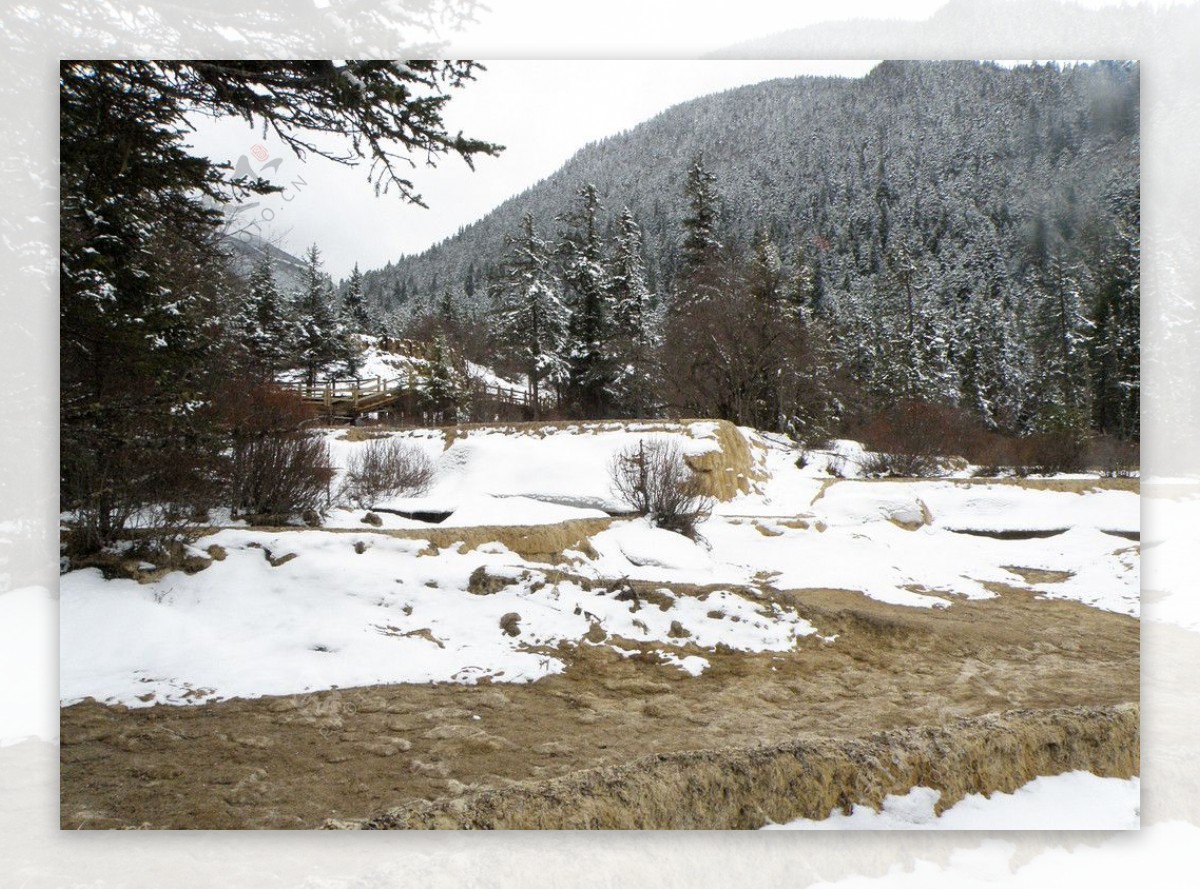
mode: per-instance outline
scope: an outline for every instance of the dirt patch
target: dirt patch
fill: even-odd
[[[685,461],[690,469],[700,477],[705,493],[721,501],[731,500],[739,494],[750,493],[754,482],[766,479],[753,454],[751,445],[743,434],[731,422],[723,421],[706,421],[716,425],[716,435],[720,449],[695,455],[685,455]]]
[[[360,427],[351,427],[344,430],[341,435],[337,437],[340,441],[357,442],[369,441],[389,438],[392,435],[390,431]]]
[[[751,829],[801,818],[822,819],[838,808],[847,814],[854,803],[880,808],[887,794],[901,794],[918,785],[940,790],[939,813],[971,793],[1011,792],[1036,777],[1078,770],[1125,778],[1140,774],[1137,705],[1009,712],[955,721],[948,725],[878,733],[863,739],[808,739],[767,747],[690,752],[644,757],[629,764],[581,771],[557,779],[471,793],[434,802],[418,802],[386,812],[359,823],[328,822],[326,828],[409,829]],[[546,754],[549,743],[534,750]]]
[[[1139,700],[1138,621],[1127,617],[1005,586],[994,600],[955,600],[951,608],[931,610],[893,606],[840,590],[763,591],[757,595],[790,603],[828,639],[804,637],[788,652],[747,653],[703,650],[687,637],[650,645],[624,639],[559,647],[566,671],[531,684],[461,686],[450,684],[390,685],[190,706],[129,709],[86,702],[61,710],[61,823],[64,828],[313,828],[329,820],[361,820],[387,810],[565,777],[581,770],[624,769],[663,757],[663,770],[684,752],[704,752],[702,771],[646,772],[665,791],[645,791],[660,802],[694,777],[702,790],[731,797],[706,803],[711,828],[726,824],[746,787],[774,788],[763,798],[746,798],[747,821],[795,817],[762,801],[786,795],[784,779],[772,779],[801,741],[861,739],[866,747],[836,748],[850,758],[879,754],[872,733],[949,725],[960,719],[1014,709],[1103,708]],[[1038,760],[1024,741],[1062,730],[1061,747],[1069,748],[1084,725],[1050,721],[1037,730],[978,732],[955,764],[964,775],[990,761],[1013,782],[1028,769],[1072,760]],[[848,789],[868,795],[917,775],[952,793],[959,773],[926,776],[917,748],[903,770],[867,781],[847,772]],[[697,678],[662,662],[655,650],[707,658],[711,666]],[[654,584],[676,597],[704,594],[706,588]],[[713,749],[741,750],[729,760],[710,760]],[[643,778],[627,778],[623,787],[640,796]],[[732,786],[718,774],[754,768],[738,778]],[[1115,746],[1136,757],[1137,742]],[[638,653],[623,658],[608,642]],[[812,816],[829,802],[817,794]]]
[[[385,535],[395,538],[428,541],[427,555],[435,556],[443,549],[454,547],[460,552],[466,552],[490,543],[500,543],[527,560],[548,563],[566,562],[566,551],[577,551],[591,558],[598,556],[590,545],[590,538],[609,527],[614,519],[605,517],[569,520],[561,523],[530,526],[480,526],[456,528],[435,527],[418,529],[352,529],[324,528],[325,532],[360,536]],[[272,526],[260,530],[275,533],[303,533],[305,529],[289,526]],[[271,564],[278,565],[292,556],[288,555]]]
[[[1075,572],[1015,566],[1001,566],[1006,570],[1018,575],[1029,585],[1048,583],[1062,583],[1072,578]]]

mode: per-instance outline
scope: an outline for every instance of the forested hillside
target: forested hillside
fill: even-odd
[[[509,248],[526,214],[551,253],[551,276],[569,309],[581,296],[564,265],[561,243],[579,223],[581,186],[594,186],[595,262],[611,262],[623,230],[638,229],[648,306],[657,311],[666,349],[658,366],[662,407],[799,430],[835,427],[899,399],[959,406],[997,430],[1014,434],[1085,428],[1134,439],[1138,433],[1139,72],[1135,63],[1017,67],[959,62],[885,62],[863,79],[797,78],[754,85],[682,104],[631,130],[584,148],[558,172],[434,249],[363,274],[366,298],[394,328],[437,316],[475,316],[471,330],[492,329],[502,313],[495,284],[511,271]],[[702,369],[680,366],[676,347],[697,348],[696,330],[672,332],[672,319],[699,285],[697,261],[685,248],[698,199],[688,182],[698,169],[710,184],[712,256],[704,260],[718,316],[789,326],[786,350],[752,375],[788,377],[791,396],[741,380],[722,393],[697,391],[736,363],[719,344]],[[775,334],[741,330],[736,347],[760,352]],[[765,313],[729,296],[742,285],[776,307]],[[719,256],[725,283],[713,282]]]

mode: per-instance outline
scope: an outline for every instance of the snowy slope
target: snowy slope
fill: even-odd
[[[719,644],[746,651],[786,650],[815,629],[792,611],[757,603],[735,593],[718,591],[704,597],[673,596],[669,609],[643,608],[603,590],[586,591],[572,582],[545,584],[544,574],[497,543],[461,554],[454,546],[430,556],[423,540],[404,540],[377,533],[350,534],[320,531],[273,532],[227,529],[198,542],[198,547],[220,546],[225,557],[194,576],[175,573],[153,584],[103,579],[97,569],[77,570],[61,581],[61,696],[68,703],[88,696],[132,706],[165,703],[177,704],[383,683],[472,682],[486,676],[497,682],[528,682],[564,669],[553,648],[562,640],[579,643],[599,623],[607,636],[676,648],[673,627],[687,630],[687,643],[709,649]],[[471,574],[481,566],[513,583],[485,596],[468,592]],[[647,529],[641,548],[660,546],[664,531]],[[519,636],[510,635],[501,623],[510,612],[519,615]],[[708,662],[693,654],[683,669],[697,674]],[[675,535],[677,549],[696,546]]]
[[[798,469],[795,451],[746,431],[764,474],[752,492],[719,504],[697,543],[639,520],[619,519],[566,556],[573,580],[546,581],[549,566],[529,561],[499,543],[429,548],[419,530],[523,527],[602,517],[605,510],[624,509],[609,490],[608,465],[616,451],[646,435],[670,435],[692,455],[719,448],[712,423],[695,423],[666,433],[661,426],[606,424],[473,429],[453,436],[429,430],[394,433],[429,453],[437,473],[427,496],[393,501],[392,508],[450,513],[439,526],[382,512],[382,529],[362,525],[362,511],[334,511],[330,530],[269,531],[230,527],[196,543],[199,551],[216,546],[224,557],[193,576],[175,572],[147,584],[102,578],[96,570],[73,570],[61,578],[62,698],[68,702],[89,696],[125,704],[174,703],[395,682],[527,682],[565,669],[557,644],[606,645],[625,653],[631,640],[658,651],[662,669],[702,673],[717,645],[744,651],[782,651],[797,645],[838,645],[772,598],[772,590],[835,588],[914,608],[951,608],[963,598],[990,598],[1004,585],[1136,616],[1139,602],[1138,495],[1128,491],[1058,491],[950,480],[895,482],[831,479],[814,461]],[[678,586],[664,594],[665,608],[644,608],[612,595],[626,580]],[[485,596],[469,592],[471,574],[482,567],[510,582]],[[335,463],[365,445],[329,432]],[[411,538],[390,537],[390,529],[406,529]],[[501,626],[510,612],[520,616],[516,625]]]
[[[434,463],[435,476],[431,490],[419,497],[383,499],[376,506],[387,510],[451,512],[479,496],[528,499],[596,511],[624,512],[630,508],[613,493],[609,467],[618,452],[643,440],[661,438],[674,442],[683,454],[696,455],[719,450],[715,423],[694,422],[681,425],[596,423],[560,425],[552,424],[466,429],[447,444],[447,434],[439,430],[402,431],[391,435],[424,451]],[[364,443],[347,441],[340,431],[327,433],[334,465],[341,470],[354,450],[364,447]]]

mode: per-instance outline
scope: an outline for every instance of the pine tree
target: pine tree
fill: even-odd
[[[476,282],[475,263],[472,261],[468,266],[467,272],[464,280],[463,291],[469,301],[474,298],[476,291]]]
[[[495,328],[498,341],[514,358],[527,375],[534,419],[540,418],[543,380],[559,387],[566,376],[566,364],[562,356],[562,345],[566,334],[567,312],[559,293],[559,284],[553,273],[550,246],[535,233],[532,214],[527,213],[523,218],[519,234],[509,238],[509,247],[496,280],[490,289],[495,308]]]
[[[446,285],[437,304],[437,317],[443,332],[448,331],[456,331],[461,321],[459,308],[450,287]]]
[[[1034,336],[1038,370],[1037,383],[1038,399],[1036,429],[1046,432],[1066,432],[1082,435],[1087,428],[1091,407],[1087,353],[1095,325],[1087,316],[1080,269],[1067,261],[1059,252],[1048,257],[1046,268],[1033,279]]]
[[[207,163],[188,157],[178,138],[183,114],[150,86],[132,86],[104,64],[63,63],[60,95],[61,177],[60,375],[61,509],[74,512],[76,523],[70,544],[75,553],[90,552],[119,538],[131,515],[168,504],[191,511],[213,496],[211,465],[221,450],[211,408],[223,353],[220,337],[237,295],[216,238],[217,216],[197,196],[221,196],[221,177]]]
[[[456,361],[444,334],[439,332],[433,339],[426,361],[418,373],[420,404],[423,410],[433,415],[431,422],[437,423],[451,418],[457,423],[460,419],[460,412],[468,404],[470,397],[469,382],[465,372]]]
[[[281,370],[287,367],[293,352],[292,327],[287,315],[285,302],[276,285],[271,258],[265,251],[253,269],[234,321],[235,335],[248,354],[253,372],[264,379],[271,380]]]
[[[993,289],[986,289],[973,294],[955,321],[956,363],[960,384],[960,404],[980,417],[987,426],[1009,433],[1021,432],[1031,368],[1026,349],[1008,300]]]
[[[333,307],[333,288],[328,276],[324,271],[319,248],[314,244],[306,252],[301,288],[294,300],[296,323],[296,361],[303,371],[306,385],[313,388],[320,376],[355,375],[356,355],[350,344],[346,327],[338,318]]]
[[[871,387],[880,397],[954,403],[958,395],[958,381],[949,350],[950,315],[945,306],[936,306],[930,287],[927,258],[911,245],[900,243],[886,256],[887,275],[877,280],[879,310],[869,324],[871,332],[872,360]]]
[[[567,390],[570,408],[587,419],[605,416],[612,403],[615,371],[609,349],[612,332],[611,295],[607,285],[602,242],[598,227],[597,214],[602,209],[595,185],[585,184],[576,192],[577,206],[559,219],[566,224],[559,248],[564,281],[567,286],[569,314],[564,356],[568,370]]]
[[[681,247],[679,278],[686,291],[694,290],[704,277],[705,270],[713,264],[722,245],[718,237],[718,226],[720,215],[719,197],[716,188],[716,176],[704,168],[702,152],[694,160],[687,174],[685,193],[690,211],[683,221],[684,236]]]
[[[766,307],[780,307],[783,299],[784,278],[782,262],[778,248],[768,235],[760,230],[755,233],[752,242],[752,253],[749,272],[749,284],[752,294]]]
[[[1090,355],[1094,396],[1093,421],[1095,428],[1121,438],[1138,439],[1140,432],[1140,201],[1135,188],[1117,188],[1108,200],[1115,219],[1114,230],[1104,245],[1103,253],[1097,265],[1092,312],[1096,327],[1092,338]]]
[[[496,154],[501,147],[446,132],[441,117],[451,89],[472,80],[478,66],[471,61],[369,61],[71,60],[60,64],[61,281],[60,286],[61,503],[76,515],[79,551],[91,551],[119,539],[130,516],[150,510],[169,517],[196,511],[212,498],[228,436],[216,391],[230,383],[229,321],[237,315],[239,296],[220,243],[221,215],[212,206],[281,189],[190,152],[185,142],[191,113],[240,118],[271,131],[301,156],[311,153],[349,165],[368,158],[376,187],[396,189],[404,200],[422,203],[404,173],[413,153],[432,163],[450,152],[469,160],[476,154]]]
[[[370,328],[371,322],[365,301],[363,289],[363,277],[356,262],[348,284],[342,303],[342,315],[344,322],[349,329],[355,333],[366,333]]]
[[[792,274],[787,289],[786,298],[796,311],[808,319],[817,314],[821,294],[819,278],[819,270],[816,264],[808,258],[804,246],[799,244],[791,260]]]
[[[618,405],[623,412],[631,416],[647,416],[655,406],[658,388],[655,355],[661,343],[661,320],[651,306],[641,246],[641,231],[630,209],[624,208],[618,220],[607,276],[609,299],[613,314],[614,332],[612,351],[617,371],[614,381],[614,388]]]

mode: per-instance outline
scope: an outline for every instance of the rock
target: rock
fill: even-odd
[[[449,775],[449,767],[444,763],[439,761],[431,763],[427,763],[414,759],[411,764],[412,771],[420,775],[436,778],[444,778]]]
[[[431,740],[464,739],[487,736],[484,731],[471,726],[452,724],[438,725],[424,733],[422,737]]]
[[[514,637],[518,636],[521,632],[519,625],[521,617],[518,613],[514,612],[504,613],[499,622],[500,628],[507,634]]]
[[[519,573],[507,575],[501,574],[492,574],[487,567],[481,565],[472,572],[468,581],[467,592],[477,595],[488,595],[496,593],[518,582],[523,578],[528,578],[528,573]]]
[[[498,690],[489,690],[479,694],[472,699],[472,704],[481,708],[495,709],[507,706],[510,702],[509,698],[502,692]]]
[[[434,722],[443,721],[460,720],[469,718],[472,714],[468,710],[452,706],[446,706],[423,712],[421,716],[426,719]]]
[[[916,530],[932,522],[932,515],[925,503],[920,498],[913,498],[911,502],[901,503],[891,503],[882,505],[880,509],[888,520],[900,528],[911,531]]]
[[[389,757],[394,756],[401,752],[411,749],[412,745],[408,740],[399,738],[387,738],[360,743],[357,747],[366,752],[381,757]]]

